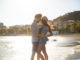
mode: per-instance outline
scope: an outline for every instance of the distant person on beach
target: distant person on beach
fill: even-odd
[[[41,14],[37,14],[36,13],[35,18],[31,26],[32,36],[32,53],[31,60],[34,60],[35,53],[38,53],[38,48],[40,39],[39,41],[39,27],[40,29],[39,22],[41,21],[42,15]],[[37,56],[37,60],[38,60],[38,56],[39,57],[43,60],[44,60],[43,56],[40,54],[38,55]]]
[[[40,42],[38,48],[38,60],[39,60],[41,52],[43,52],[44,56],[45,59],[43,60],[48,60],[48,56],[46,50],[46,46],[45,48],[46,43],[48,40],[48,38],[46,38],[53,35],[50,27],[48,23],[48,19],[45,15],[43,18],[42,16],[42,20],[41,23],[42,21],[42,26],[39,31],[39,34],[41,34],[40,38]]]

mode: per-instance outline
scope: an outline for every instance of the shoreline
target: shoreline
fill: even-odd
[[[73,34],[60,34],[54,35],[53,33],[53,36],[59,37],[57,36],[64,37],[80,37],[80,33],[75,33]],[[31,36],[31,34],[9,34],[7,35],[0,35],[1,36]]]
[[[65,34],[53,35],[54,36],[66,37],[80,37],[80,33],[75,33],[73,34]]]

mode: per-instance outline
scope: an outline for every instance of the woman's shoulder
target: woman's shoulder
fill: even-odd
[[[45,26],[44,24],[43,28],[46,27],[47,28],[49,26]]]
[[[49,26],[44,26],[45,28],[49,28]]]

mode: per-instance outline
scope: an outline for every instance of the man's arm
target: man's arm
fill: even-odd
[[[32,24],[31,27],[32,34],[35,36],[37,36],[37,33],[35,28],[36,28],[34,24]]]
[[[38,33],[37,34],[36,30],[34,30],[32,31],[34,36],[40,37],[42,35]]]

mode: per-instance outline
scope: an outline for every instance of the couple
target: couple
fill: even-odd
[[[35,53],[37,53],[37,60],[40,60],[40,57],[42,60],[48,60],[48,56],[46,52],[46,48],[45,45],[48,40],[48,38],[47,38],[48,36],[52,36],[52,33],[49,24],[48,24],[48,18],[45,16],[42,17],[42,15],[41,14],[37,14],[35,15],[35,18],[31,26],[31,31],[32,31],[32,45],[34,46],[32,47],[32,56],[31,56],[31,60],[34,60]],[[41,54],[42,51],[43,55]],[[48,32],[50,32],[48,33]],[[44,55],[44,56],[43,56]]]

